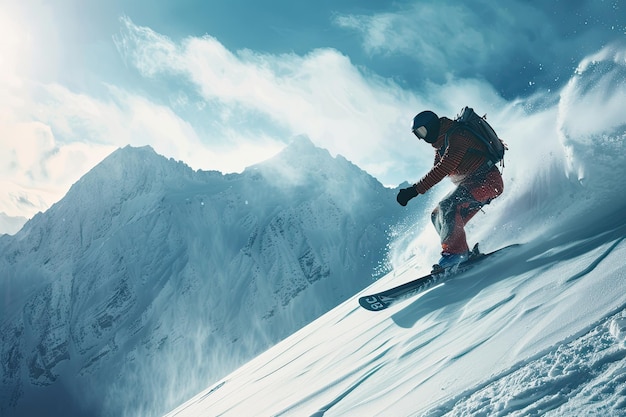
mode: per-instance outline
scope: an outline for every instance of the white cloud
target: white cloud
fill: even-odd
[[[38,211],[43,211],[63,196],[72,184],[115,149],[128,145],[136,146],[151,145],[159,154],[181,160],[197,169],[215,169],[225,172],[239,171],[263,158],[269,158],[281,149],[283,144],[266,135],[257,136],[252,142],[231,127],[222,125],[215,134],[228,136],[228,143],[211,146],[207,139],[199,136],[195,127],[175,113],[170,107],[156,103],[143,96],[112,86],[106,99],[96,98],[86,94],[74,92],[59,84],[37,85],[21,80],[20,88],[4,89],[7,94],[0,101],[0,172],[3,184],[0,199],[0,211],[12,216],[20,215],[30,217]]]
[[[340,27],[354,31],[362,36],[362,47],[368,54],[383,56],[397,55],[408,56],[415,62],[416,72],[440,82],[449,74],[483,74],[498,68],[506,68],[519,53],[538,57],[539,63],[551,54],[552,44],[556,42],[552,26],[537,7],[523,2],[510,1],[504,6],[499,3],[479,1],[469,4],[453,1],[421,2],[398,6],[396,10],[366,15],[337,15],[333,22]],[[501,74],[500,78],[506,79],[509,74]],[[545,47],[536,48],[539,41]],[[529,62],[528,65],[538,64]]]
[[[363,46],[366,51],[372,54],[400,53],[413,57],[424,66],[445,71],[456,69],[470,59],[481,63],[485,61],[490,51],[489,44],[494,42],[488,29],[490,25],[474,25],[475,16],[471,9],[455,4],[438,3],[433,5],[421,2],[402,10],[371,15],[340,15],[335,18],[335,23],[341,27],[355,30],[363,35]]]
[[[57,143],[49,125],[36,121],[19,121],[3,118],[0,122],[0,173],[2,177],[2,194],[0,198],[0,211],[12,216],[32,216],[38,211],[43,211],[63,196],[71,184],[103,158],[112,148],[83,143],[72,143],[61,146]],[[0,109],[5,111],[5,117],[8,113],[6,109]]]
[[[189,38],[177,43],[146,28],[136,26],[129,19],[124,19],[126,30],[117,43],[127,59],[148,77],[184,77],[192,83],[204,100],[219,105],[221,109],[234,109],[237,118],[256,121],[256,125],[240,131],[249,135],[248,141],[255,141],[257,134],[278,129],[283,136],[278,140],[286,141],[297,134],[305,134],[317,145],[328,149],[334,154],[341,154],[384,181],[399,177],[390,173],[396,159],[416,143],[409,133],[410,122],[415,113],[424,107],[422,100],[390,81],[376,76],[356,67],[346,56],[333,49],[317,49],[304,56],[293,54],[269,55],[247,50],[231,52],[213,37]]]
[[[352,64],[349,58],[333,49],[317,49],[303,56],[292,54],[270,55],[247,50],[231,52],[213,37],[188,38],[178,43],[147,28],[139,27],[124,18],[125,31],[116,41],[119,49],[140,72],[154,83],[164,82],[170,98],[157,102],[144,94],[109,85],[104,98],[73,91],[60,84],[38,84],[22,80],[0,103],[3,158],[0,169],[18,190],[2,197],[7,212],[29,216],[58,200],[76,180],[116,147],[151,145],[158,153],[184,161],[194,168],[238,172],[275,154],[294,136],[304,133],[315,143],[335,154],[341,154],[389,185],[416,180],[432,161],[430,148],[417,142],[408,130],[414,114],[431,105],[439,109],[457,111],[467,102],[459,102],[459,96],[497,102],[497,97],[485,83],[449,81],[449,94],[441,94],[441,86],[431,85],[430,91],[436,100],[420,96]],[[30,208],[6,201],[39,201]],[[47,191],[38,194],[34,189]]]
[[[412,116],[428,107],[441,115],[454,116],[464,105],[472,105],[477,111],[489,113],[496,126],[505,126],[513,104],[505,102],[488,83],[478,80],[462,80],[449,76],[441,83],[425,82],[421,91],[411,91],[353,64],[347,56],[334,49],[316,49],[305,55],[260,53],[250,50],[230,51],[214,37],[190,37],[178,42],[124,18],[122,34],[115,40],[121,53],[147,80],[167,96],[158,98],[110,84],[104,96],[96,97],[56,84],[36,85],[20,80],[0,102],[0,147],[0,172],[22,189],[55,190],[52,198],[48,192],[44,200],[48,205],[59,199],[69,186],[116,147],[151,145],[158,153],[181,160],[195,168],[236,172],[272,156],[293,136],[305,134],[317,145],[344,156],[388,185],[417,180],[432,164],[432,149],[415,139],[409,131]],[[359,26],[371,34],[371,47],[410,48],[412,41],[428,43],[426,38],[414,38],[418,32],[411,29],[402,36],[391,36],[400,19],[412,19],[416,17],[387,14],[366,19],[350,16],[337,18],[343,26]],[[25,200],[22,193],[13,192],[12,197],[0,196],[0,205],[9,199],[39,201],[32,192]],[[419,18],[429,20],[426,8]],[[462,12],[449,5],[449,13]],[[460,49],[467,40],[458,40]]]

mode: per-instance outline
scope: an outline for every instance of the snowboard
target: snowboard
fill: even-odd
[[[380,311],[385,309],[393,304],[418,294],[456,276],[460,273],[465,271],[486,258],[503,250],[518,245],[510,245],[488,253],[480,253],[473,255],[466,261],[458,265],[446,268],[442,268],[437,265],[433,266],[433,271],[429,274],[406,283],[375,294],[366,295],[359,298],[359,304],[368,311]]]

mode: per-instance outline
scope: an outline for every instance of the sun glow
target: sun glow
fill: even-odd
[[[1,82],[13,84],[18,82],[21,73],[27,70],[31,63],[33,39],[28,29],[28,26],[24,24],[19,13],[14,13],[9,9],[5,7],[0,10],[0,72]]]

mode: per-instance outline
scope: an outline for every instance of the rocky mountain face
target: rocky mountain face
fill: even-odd
[[[183,163],[161,157],[150,148],[120,148],[78,181],[61,201],[29,221],[17,235],[0,235],[0,370],[0,407],[2,415],[26,415],[42,411],[91,416],[159,415],[311,321],[372,282],[376,269],[383,269],[390,226],[401,220],[394,192],[340,156],[335,157],[300,137],[274,158],[235,174],[192,170]]]

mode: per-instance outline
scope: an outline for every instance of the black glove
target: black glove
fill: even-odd
[[[418,194],[417,189],[413,186],[403,189],[400,190],[397,196],[397,200],[400,205],[405,206],[406,206],[409,200],[417,196]]]

